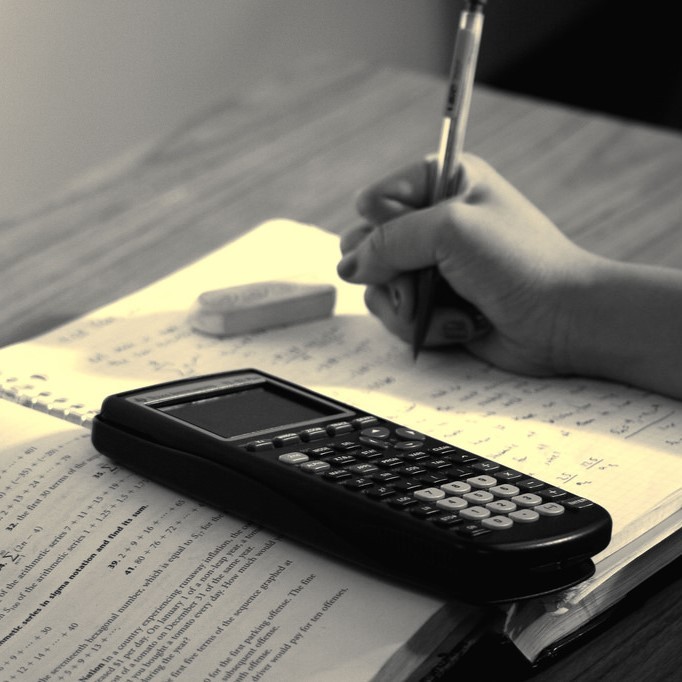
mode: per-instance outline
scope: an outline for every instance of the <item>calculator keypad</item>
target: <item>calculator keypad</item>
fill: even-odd
[[[440,443],[428,448],[425,435],[405,427],[389,428],[370,415],[348,422],[341,422],[275,438],[270,442],[257,441],[247,444],[247,449],[258,452],[298,442],[306,447],[277,456],[280,462],[295,467],[309,475],[317,476],[441,527],[471,537],[507,530],[517,525],[529,525],[559,517],[569,510],[573,511],[593,505],[589,500],[571,495],[565,491],[450,445]],[[312,442],[329,436],[338,438],[329,444],[314,446]]]

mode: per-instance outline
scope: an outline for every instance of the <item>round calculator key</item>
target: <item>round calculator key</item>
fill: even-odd
[[[404,427],[398,427],[395,431],[395,435],[402,439],[407,440],[423,441],[426,437],[426,435],[414,430]]]
[[[497,481],[494,477],[487,475],[481,475],[466,479],[466,482],[475,488],[481,489],[485,489],[490,488],[497,485]]]
[[[497,497],[506,498],[510,498],[520,494],[520,489],[512,484],[500,484],[489,489],[489,491]]]
[[[501,499],[503,500],[496,500],[485,505],[488,509],[497,514],[506,514],[510,512],[515,511],[517,508],[516,504],[515,504],[509,500]]]
[[[516,511],[509,513],[509,518],[516,522],[523,523],[532,523],[537,521],[541,517],[537,512],[532,509],[526,509],[520,509]]]
[[[432,501],[441,500],[445,497],[445,493],[441,490],[433,487],[429,487],[424,489],[418,490],[413,493],[414,497],[419,500],[424,501]]]
[[[523,493],[525,494],[518,495],[511,498],[511,501],[515,503],[520,507],[534,507],[543,503],[542,498],[537,495],[533,493]]]
[[[394,444],[394,449],[401,451],[408,451],[417,450],[423,447],[422,441],[416,440],[406,440]]]
[[[478,490],[462,495],[465,500],[473,504],[486,504],[491,502],[494,500],[494,496],[490,492],[482,490]]]
[[[372,426],[361,430],[360,435],[362,436],[379,439],[386,439],[390,436],[390,432],[388,428],[380,426]]]
[[[539,505],[534,508],[538,513],[544,516],[558,516],[564,513],[565,509],[562,505],[552,502],[549,502]]]
[[[469,520],[476,520],[476,521],[485,519],[491,516],[490,510],[480,506],[472,506],[462,510],[459,513],[460,517]]]
[[[467,507],[468,507],[468,503],[460,497],[447,497],[447,498],[436,501],[436,506],[441,509],[449,511],[458,511]]]
[[[283,454],[278,457],[278,460],[286,464],[290,464],[294,465],[303,463],[308,461],[309,457],[305,454],[301,452],[293,452],[289,453]]]
[[[452,482],[449,482],[441,485],[440,488],[450,495],[460,495],[471,491],[471,486],[467,483],[463,481],[456,481]]]
[[[503,530],[511,528],[514,524],[513,520],[506,516],[495,515],[481,520],[481,525],[484,527],[493,530]]]

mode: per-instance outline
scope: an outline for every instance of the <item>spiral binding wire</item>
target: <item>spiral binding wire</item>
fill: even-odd
[[[71,422],[87,428],[91,428],[96,411],[88,409],[86,405],[74,402],[47,389],[45,385],[47,378],[41,375],[32,375],[28,382],[16,376],[7,373],[0,370],[0,397],[19,404]]]

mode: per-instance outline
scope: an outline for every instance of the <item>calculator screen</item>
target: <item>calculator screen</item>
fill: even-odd
[[[287,390],[281,386],[265,383],[245,389],[184,402],[163,406],[158,409],[173,416],[224,438],[231,438],[276,429],[286,429],[316,422],[334,415],[340,415],[345,412],[341,407],[329,402],[317,399],[313,396]]]

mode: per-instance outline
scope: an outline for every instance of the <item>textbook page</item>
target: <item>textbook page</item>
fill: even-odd
[[[165,680],[321,680],[330,681],[400,679],[426,656],[424,644],[407,644],[422,628],[435,626],[442,637],[478,614],[472,607],[456,604],[447,608],[435,599],[384,582],[313,553],[248,523],[224,515],[115,466],[91,447],[88,430],[5,401],[0,401],[0,422],[4,425],[0,464],[0,679],[56,680],[122,681]],[[395,674],[395,660],[402,673],[385,677],[381,671],[389,665]]]
[[[598,561],[624,548],[618,561],[630,561],[640,550],[633,541],[677,511],[682,503],[682,403],[620,384],[576,378],[528,378],[504,372],[455,349],[423,352],[415,363],[408,346],[388,333],[364,308],[362,287],[350,285],[337,278],[335,267],[339,257],[338,238],[312,226],[279,220],[260,225],[242,238],[145,289],[31,341],[0,350],[0,386],[6,397],[87,424],[107,394],[199,374],[250,367],[264,370],[460,446],[605,505],[614,519],[614,539]],[[213,338],[193,332],[187,320],[188,310],[202,291],[267,279],[335,284],[338,293],[335,315],[329,319],[232,338]]]

